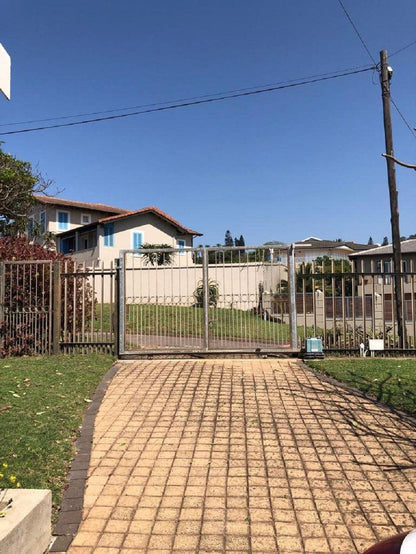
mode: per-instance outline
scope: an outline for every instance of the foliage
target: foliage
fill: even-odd
[[[52,266],[42,264],[20,264],[6,263],[4,267],[4,281],[5,285],[2,302],[4,307],[3,319],[0,323],[0,357],[30,355],[39,350],[38,346],[45,343],[45,334],[50,325],[51,297],[50,291],[53,286]],[[9,237],[0,238],[0,262],[37,261],[59,262],[61,271],[69,273],[76,271],[76,264],[72,259],[35,243],[30,243],[26,237]],[[90,316],[93,307],[92,287],[79,275],[71,279],[62,280],[62,297],[65,292],[66,304],[66,326],[79,332],[82,324],[82,315],[86,319]]]
[[[112,365],[113,359],[108,355],[84,355],[39,357],[0,360],[0,443],[1,461],[5,460],[8,464],[9,478],[8,485],[10,489],[18,487],[18,483],[25,488],[44,488],[52,490],[55,519],[65,484],[70,462],[74,453],[74,440],[78,434],[83,415],[93,393],[102,377]],[[10,476],[18,476],[15,482],[10,481]]]
[[[219,287],[218,283],[214,280],[210,279],[208,282],[208,287],[209,307],[216,307],[218,302],[219,296]],[[194,292],[193,295],[195,299],[195,307],[203,307],[204,303],[204,283],[202,280],[198,282],[197,287]]]
[[[412,415],[416,416],[416,381],[414,377],[416,370],[416,359],[379,358],[341,359],[333,359],[306,361],[308,365],[315,369],[331,376],[370,395],[394,408],[406,411]]]
[[[24,231],[28,223],[28,215],[35,203],[34,194],[43,192],[49,187],[50,183],[42,177],[38,171],[34,170],[29,162],[22,161],[10,154],[4,152],[0,146],[0,196],[1,200],[0,209],[0,235],[15,235],[20,232]]]
[[[370,245],[374,245],[374,242],[372,237],[370,236],[368,240],[368,243],[366,244]]]
[[[141,250],[147,250],[146,252],[142,252],[144,259],[145,264],[148,265],[156,266],[171,265],[173,261],[174,252],[161,252],[157,250],[170,249],[172,248],[169,244],[153,244],[147,243],[141,246]]]
[[[316,258],[313,264],[311,263],[304,264],[297,270],[296,279],[296,292],[302,292],[305,285],[305,292],[314,292],[312,288],[323,290],[329,296],[339,296],[343,294],[343,283],[344,285],[344,294],[349,297],[352,293],[352,283],[348,276],[351,271],[351,265],[348,261],[342,260],[332,260],[327,256]]]
[[[224,246],[231,247],[229,246],[234,246],[234,243],[230,230],[227,230],[225,234],[224,242]]]
[[[389,243],[388,238],[389,237],[385,236],[382,243],[382,246],[387,246]]]

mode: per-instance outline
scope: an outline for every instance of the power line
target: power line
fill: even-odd
[[[138,105],[120,108],[116,108],[105,110],[69,115],[29,120],[0,124],[0,127],[8,127],[12,126],[46,122],[77,118],[81,117],[92,116],[125,111],[150,108],[160,106],[164,106],[167,104],[173,104],[197,100],[247,91],[260,88],[271,87],[294,83],[309,79],[313,79],[350,71],[367,68],[369,66],[356,66],[340,70],[312,75],[284,81],[270,83],[231,90],[222,91],[215,93],[176,99],[162,102]]]
[[[403,51],[407,49],[416,44],[416,40],[415,40],[410,43],[396,51],[391,54],[389,54],[389,58],[390,58]]]
[[[390,99],[396,110],[403,121],[413,136],[415,139],[416,137],[416,135],[414,130],[408,122],[403,114],[397,105],[397,104],[390,95]]]
[[[348,12],[345,7],[342,1],[343,0],[338,0],[339,3],[344,12],[344,13],[352,26],[363,46],[368,54],[370,58],[373,62],[376,67],[377,63],[372,55],[363,38],[357,28]]]
[[[318,82],[325,81],[374,70],[374,66],[370,66],[365,68],[342,73],[335,75],[317,78],[284,85],[270,87],[231,94],[226,94],[212,98],[207,98],[168,105],[141,110],[133,112],[72,122],[24,129],[4,132],[0,133],[1,136],[25,133],[55,128],[60,128],[81,125],[98,122],[118,119],[141,115],[151,113],[176,109],[190,106],[216,102],[224,100],[260,94],[290,88],[311,84]]]

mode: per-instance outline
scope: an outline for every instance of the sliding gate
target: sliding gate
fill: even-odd
[[[212,353],[275,352],[297,350],[296,324],[292,320],[295,312],[290,304],[289,281],[294,278],[291,269],[291,256],[287,248],[261,246],[255,248],[243,247],[167,249],[144,248],[132,251],[124,251],[120,254],[119,289],[119,356],[183,353]]]

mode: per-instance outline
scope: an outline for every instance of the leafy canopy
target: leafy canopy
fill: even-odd
[[[44,179],[40,173],[32,168],[30,162],[26,162],[18,159],[12,155],[5,152],[0,145],[0,234],[5,235],[15,235],[25,230],[28,222],[28,216],[35,202],[34,194],[44,192],[48,187],[50,183]]]

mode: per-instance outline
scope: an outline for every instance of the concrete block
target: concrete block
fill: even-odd
[[[12,508],[8,509],[5,517],[0,519],[0,554],[43,554],[48,548],[51,538],[51,520],[52,500],[51,491],[47,490],[27,489],[8,489],[5,499],[13,498]]]

